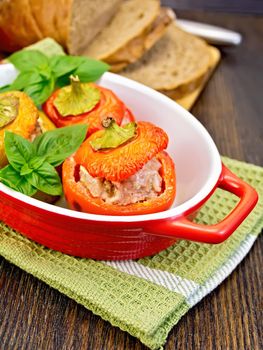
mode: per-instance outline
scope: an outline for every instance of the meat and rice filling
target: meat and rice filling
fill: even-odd
[[[30,137],[30,141],[32,142],[36,137],[40,135],[44,132],[43,123],[41,119],[42,118],[38,118],[35,125],[35,128]]]
[[[89,191],[93,197],[100,197],[107,203],[111,204],[126,205],[143,201],[156,197],[162,192],[162,178],[159,173],[161,166],[161,164],[155,157],[148,162],[138,172],[126,179],[120,182],[112,181],[113,182],[97,177],[95,178],[91,176],[83,166],[80,166],[80,181]]]

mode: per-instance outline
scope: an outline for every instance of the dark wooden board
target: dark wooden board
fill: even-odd
[[[214,13],[200,13],[180,12],[181,17],[205,21],[237,30],[244,34],[243,44],[237,48],[230,48],[222,50],[222,61],[206,87],[192,111],[206,127],[214,139],[221,153],[228,156],[263,166],[263,81],[262,77],[263,67],[262,53],[263,49],[263,17],[229,15]],[[0,349],[41,349],[78,350],[82,349],[101,350],[143,350],[147,349],[138,340],[112,326],[73,301],[4,260],[0,258]],[[249,254],[226,281],[190,311],[171,332],[164,350],[258,350],[263,349],[262,334],[262,237],[257,241]]]

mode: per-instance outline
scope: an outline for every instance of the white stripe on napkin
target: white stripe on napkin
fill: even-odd
[[[198,303],[202,298],[208,294],[220,284],[225,278],[229,276],[236,267],[248,253],[257,237],[251,234],[249,234],[234,253],[230,257],[203,285],[201,285],[191,280],[169,272],[158,269],[151,268],[138,263],[132,260],[122,261],[104,261],[104,263],[120,271],[149,281],[166,288],[172,291],[180,294],[187,298],[187,302],[191,307]]]
[[[194,292],[200,288],[200,285],[193,281],[179,276],[175,274],[165,271],[148,267],[131,260],[125,261],[104,261],[104,263],[122,272],[145,279],[156,284],[164,287],[174,292],[176,292],[186,297],[187,298],[191,296]]]
[[[207,295],[221,283],[224,279],[228,277],[247,254],[251,248],[257,237],[256,235],[249,234],[241,243],[237,250],[232,254],[229,258],[204,284],[199,286],[198,290],[191,295],[187,298],[187,302],[191,307],[198,303],[203,297]]]

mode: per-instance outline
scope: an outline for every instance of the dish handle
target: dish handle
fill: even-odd
[[[222,171],[218,182],[216,188],[220,188],[232,193],[240,198],[239,202],[233,210],[219,223],[211,225],[204,225],[195,223],[191,221],[185,216],[169,220],[154,223],[154,232],[164,235],[171,236],[178,238],[190,240],[207,243],[220,243],[229,237],[248,215],[256,205],[258,198],[257,192],[249,185],[232,173],[227,167],[222,164]]]

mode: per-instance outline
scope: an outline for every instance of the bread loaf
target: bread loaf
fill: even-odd
[[[80,54],[83,50],[90,42],[102,29],[116,12],[121,0],[29,0],[0,0],[0,51],[12,52],[22,48],[46,37],[50,37],[54,39],[63,46],[71,54]]]
[[[83,54],[94,58],[103,60],[111,65],[111,70],[117,72],[129,64],[134,62],[138,59],[157,42],[164,33],[168,26],[174,18],[173,12],[169,9],[160,9],[160,0],[127,0],[122,3],[119,10],[109,23],[94,39],[83,53]]]
[[[147,52],[140,60],[129,66],[120,72],[121,75],[140,82],[164,93],[174,98],[179,98],[195,89],[203,80],[210,68],[212,58],[208,45],[202,40],[181,30],[173,22],[169,27],[165,35],[156,43],[154,47]]]

